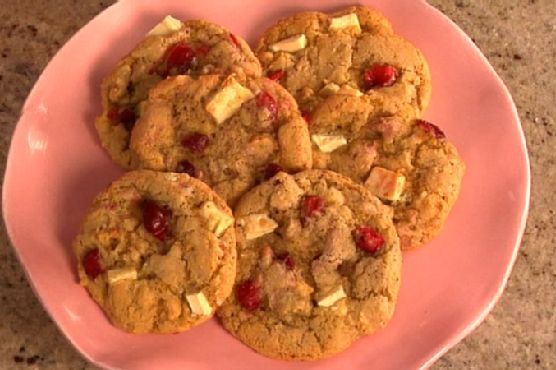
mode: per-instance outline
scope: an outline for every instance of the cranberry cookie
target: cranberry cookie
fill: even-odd
[[[422,53],[408,41],[395,34],[389,21],[379,12],[360,6],[356,6],[331,14],[316,12],[299,13],[283,19],[264,33],[255,51],[268,77],[277,80],[293,94],[302,110],[308,113],[323,99],[334,94],[358,95],[365,94],[372,98],[375,105],[385,105],[384,109],[391,113],[406,114],[414,117],[420,115],[428,105],[431,91],[430,75],[427,63]]]
[[[289,172],[299,171],[312,167],[311,146],[307,125],[299,112],[295,101],[287,91],[278,84],[266,78],[234,75],[207,75],[198,77],[176,76],[161,82],[153,88],[144,104],[143,112],[132,133],[131,147],[139,165],[145,168],[159,171],[186,172],[201,179],[209,185],[231,205],[245,192],[257,183],[283,169]]]
[[[228,73],[233,72],[259,76],[261,72],[260,64],[244,40],[221,26],[200,20],[191,20],[182,22],[171,17],[167,17],[149,33],[145,40],[136,46],[132,52],[122,59],[111,73],[103,81],[101,90],[102,96],[103,111],[95,124],[102,144],[115,162],[125,168],[133,168],[132,157],[129,148],[130,133],[140,109],[140,103],[147,97],[149,89],[158,82],[168,76],[185,74],[194,75],[214,73]]]
[[[382,117],[366,96],[356,97],[335,96],[322,103],[313,115],[310,127],[314,150],[313,155],[315,168],[326,168],[343,174],[364,185],[385,203],[392,206],[394,210],[394,221],[404,250],[420,246],[439,234],[452,207],[458,197],[465,166],[456,149],[447,139],[439,128],[423,120],[407,120],[396,116]]]
[[[293,175],[280,172],[270,180],[254,188],[241,198],[235,210],[238,245],[238,272],[235,291],[217,313],[226,329],[256,351],[272,358],[306,360],[328,357],[343,350],[360,337],[385,326],[393,314],[400,284],[401,256],[398,238],[392,222],[391,210],[364,188],[347,178],[329,171],[310,170]]]
[[[234,221],[231,211],[222,199],[203,183],[184,174],[159,173],[143,170],[130,172],[114,182],[96,198],[74,243],[74,250],[77,257],[80,282],[103,309],[114,325],[131,333],[171,333],[184,331],[209,319],[215,310],[230,294],[235,279],[236,259]]]

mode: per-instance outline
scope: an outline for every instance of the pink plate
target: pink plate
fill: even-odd
[[[338,0],[229,0],[175,1],[121,0],[99,15],[75,35],[59,52],[44,71],[28,98],[13,138],[4,183],[3,212],[10,237],[37,295],[57,325],[79,351],[92,362],[106,368],[146,369],[255,369],[302,368],[409,369],[427,367],[480,323],[501,295],[517,253],[525,222],[529,199],[529,164],[521,126],[509,93],[488,62],[466,35],[448,19],[421,0],[363,1],[385,13],[397,31],[421,48],[429,61],[433,76],[433,97],[426,118],[439,124],[459,149],[468,166],[460,197],[441,236],[427,246],[404,255],[403,282],[397,311],[390,325],[375,335],[360,340],[343,353],[330,359],[311,363],[289,363],[268,359],[255,353],[228,334],[213,320],[188,332],[177,335],[130,335],[112,327],[85,290],[77,284],[74,258],[69,247],[93,197],[121,173],[100,147],[92,122],[100,110],[99,87],[102,78],[122,55],[127,53],[164,15],[171,14],[181,18],[204,18],[224,25],[253,42],[259,34],[281,16],[304,10],[334,10],[351,4]]]

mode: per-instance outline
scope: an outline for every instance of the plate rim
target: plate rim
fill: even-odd
[[[421,1],[427,8],[443,21],[449,23],[452,27],[467,44],[471,46],[473,50],[480,58],[483,64],[486,65],[491,75],[494,76],[496,83],[503,93],[505,98],[509,103],[512,115],[516,123],[520,141],[524,154],[524,173],[525,187],[524,202],[520,212],[521,216],[519,226],[510,261],[507,266],[502,280],[494,293],[489,299],[488,304],[483,307],[479,315],[465,326],[462,330],[445,342],[439,350],[427,360],[421,364],[420,369],[427,369],[434,363],[476,329],[487,317],[499,301],[506,287],[514,267],[519,251],[521,247],[529,213],[530,206],[531,180],[531,167],[528,148],[523,127],[516,105],[510,92],[503,80],[480,49],[458,24],[445,14],[435,7],[428,3],[428,1]]]

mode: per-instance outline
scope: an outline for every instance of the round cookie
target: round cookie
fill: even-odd
[[[356,95],[365,94],[372,98],[375,105],[382,106],[385,111],[414,117],[419,115],[428,107],[431,91],[431,78],[427,63],[422,53],[408,41],[395,34],[390,23],[381,13],[362,6],[355,6],[330,14],[315,12],[299,13],[283,19],[264,33],[255,51],[267,75],[279,81],[296,99],[301,109],[309,114],[324,98],[335,94]]]
[[[312,167],[311,146],[307,125],[299,112],[295,101],[287,91],[278,84],[266,78],[234,75],[206,75],[197,77],[177,76],[163,81],[153,88],[144,106],[144,110],[132,133],[131,146],[140,166],[159,171],[186,172],[201,179],[209,185],[232,206],[239,197],[258,182],[282,169],[292,173]]]
[[[140,103],[146,98],[151,87],[168,76],[180,74],[196,75],[214,73],[241,73],[258,76],[262,74],[259,62],[243,39],[221,26],[200,20],[179,21],[167,16],[163,21],[150,32],[128,55],[124,57],[104,80],[101,89],[103,112],[96,120],[96,127],[103,146],[115,162],[126,169],[134,168],[129,147],[130,132],[140,111]]]
[[[223,200],[219,197],[205,184],[184,174],[159,173],[145,170],[129,172],[114,182],[95,199],[73,244],[78,263],[78,272],[81,283],[102,308],[115,326],[132,333],[172,333],[184,331],[209,319],[231,292],[235,277],[236,259],[234,221],[231,211]]]
[[[359,97],[334,96],[322,103],[314,113],[310,127],[313,144],[314,167],[333,170],[349,177],[357,182],[362,183],[374,194],[394,209],[394,220],[403,250],[414,248],[424,244],[440,233],[447,217],[459,194],[460,186],[465,170],[465,166],[456,149],[445,137],[444,133],[436,126],[423,120],[410,120],[394,116],[382,116],[365,96]]]
[[[309,360],[327,357],[344,350],[357,339],[385,326],[393,314],[400,284],[401,256],[398,239],[391,217],[391,210],[361,186],[342,176],[329,171],[310,170],[293,175],[280,172],[270,180],[254,188],[241,198],[235,210],[238,254],[238,272],[234,294],[220,307],[217,314],[226,329],[246,344],[266,356],[282,359]]]

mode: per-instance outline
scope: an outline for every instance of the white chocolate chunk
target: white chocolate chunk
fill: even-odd
[[[406,180],[404,176],[381,167],[374,167],[371,172],[365,183],[365,185],[372,193],[380,198],[393,201],[398,200],[403,192]]]
[[[191,310],[194,315],[198,315],[207,316],[212,314],[212,308],[207,300],[205,296],[202,292],[191,294],[186,294],[186,298],[188,303]]]
[[[334,151],[340,147],[347,144],[347,140],[345,137],[338,135],[312,135],[311,137],[313,142],[319,149],[321,151],[325,153],[330,153]]]
[[[170,34],[177,31],[182,28],[182,23],[180,20],[176,19],[169,15],[167,15],[161,22],[148,32],[149,36],[153,35],[157,35],[161,36]]]
[[[331,19],[329,29],[333,31],[340,30],[347,28],[354,28],[358,34],[361,32],[360,24],[357,15],[353,13],[337,17]]]
[[[325,307],[329,307],[333,305],[338,301],[341,299],[346,297],[346,294],[341,284],[333,292],[318,301],[318,306]]]
[[[325,195],[325,199],[327,204],[340,206],[344,204],[345,202],[345,198],[342,192],[335,187],[330,187],[326,193]]]
[[[323,87],[319,92],[320,95],[323,96],[330,96],[335,94],[340,90],[340,86],[334,83],[329,83]]]
[[[211,201],[206,201],[201,207],[201,213],[203,217],[207,220],[208,228],[218,236],[221,236],[234,222],[233,217],[223,212]]]
[[[255,239],[272,232],[278,227],[278,224],[271,218],[266,214],[251,214],[241,219],[240,223],[243,227],[245,235],[246,240],[250,240]]]
[[[296,35],[282,40],[271,45],[270,46],[270,50],[274,52],[284,51],[285,52],[295,52],[301,50],[305,48],[307,44],[307,40],[305,34],[299,34],[301,35]]]
[[[223,83],[221,89],[211,99],[206,106],[206,109],[214,118],[218,125],[226,120],[239,110],[242,104],[254,97],[254,95],[250,89],[246,88],[239,83],[237,81],[233,76],[229,76]]]
[[[339,94],[348,95],[352,95],[358,97],[363,95],[363,93],[358,89],[352,87],[348,85],[344,85],[336,92]]]
[[[132,267],[125,267],[125,268],[109,270],[107,272],[107,278],[109,283],[112,284],[117,282],[121,280],[133,280],[137,279],[137,271]]]

